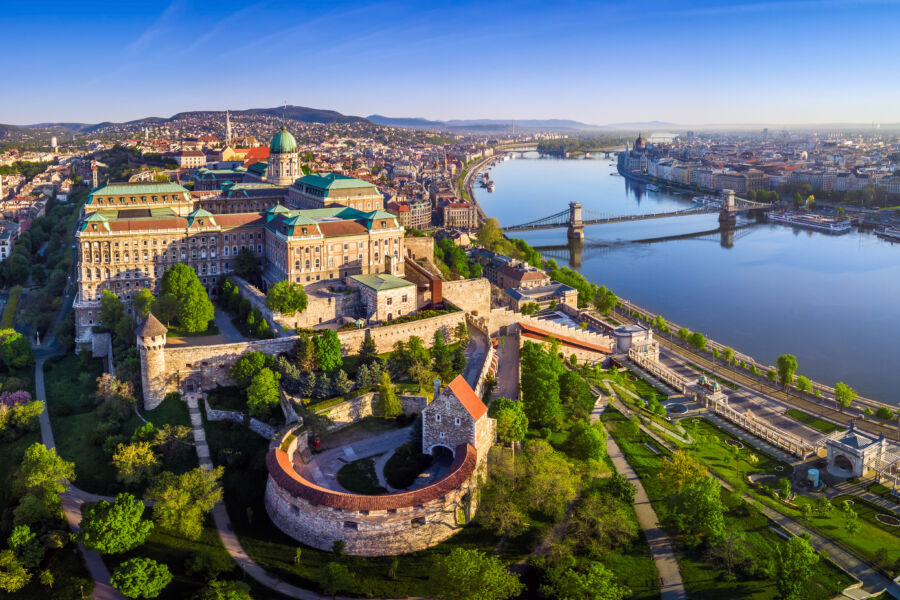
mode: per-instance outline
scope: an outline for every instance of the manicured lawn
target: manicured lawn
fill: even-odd
[[[375,470],[374,457],[366,457],[349,463],[340,468],[337,474],[337,479],[340,485],[351,492],[367,495],[377,495],[386,493],[386,489],[379,485],[377,476]]]
[[[320,568],[329,562],[338,561],[347,566],[354,575],[351,589],[345,593],[354,596],[379,596],[394,597],[427,595],[434,557],[448,553],[455,547],[474,548],[493,553],[501,539],[477,525],[477,518],[449,540],[431,549],[398,556],[397,579],[387,577],[393,558],[344,556],[339,558],[332,553],[303,546],[277,529],[268,518],[263,501],[267,475],[264,464],[268,442],[245,428],[222,422],[205,424],[213,460],[220,464],[226,464],[225,483],[226,504],[234,527],[244,548],[252,558],[274,574],[293,584],[310,589],[318,589],[316,578]],[[507,540],[501,547],[499,557],[507,563],[515,562],[527,554],[536,542],[535,532]],[[302,550],[300,564],[294,564],[295,550],[299,546]],[[220,463],[219,459],[230,460],[230,464]]]
[[[206,392],[211,408],[222,410],[227,410],[245,412],[248,410],[246,396],[237,386],[228,386],[224,387],[219,386]]]
[[[103,421],[93,396],[96,389],[96,379],[103,371],[103,360],[83,356],[67,355],[44,365],[45,383],[50,418],[56,444],[61,456],[75,463],[76,478],[75,483],[79,488],[93,493],[113,495],[124,489],[116,479],[116,473],[110,458],[102,449],[103,440],[98,432]],[[186,404],[171,397],[154,410],[147,412],[144,417],[159,427],[165,424],[190,425]],[[164,469],[181,472],[197,466],[196,455],[189,450],[178,460],[170,464],[163,464]],[[144,423],[133,412],[122,424],[120,434],[129,439],[136,428]]]
[[[838,425],[796,409],[788,409],[785,413],[786,415],[819,431],[828,434],[844,428]]]
[[[404,489],[410,486],[422,472],[432,464],[433,460],[432,456],[421,453],[421,445],[413,442],[409,442],[396,449],[394,453],[387,461],[384,468],[384,476],[387,484],[396,489]]]
[[[0,329],[8,329],[13,328],[17,309],[23,290],[22,286],[18,285],[11,288],[9,293],[9,297],[2,314],[2,318],[0,318]]]
[[[678,545],[679,565],[689,597],[707,600],[722,600],[734,598],[773,599],[778,595],[771,577],[730,582],[725,581],[723,570],[709,559],[704,552],[691,549],[690,540],[681,540],[676,532],[668,531]],[[658,454],[653,453],[646,445],[650,438],[641,431],[636,436],[629,431],[625,417],[613,408],[608,408],[603,417],[604,424],[614,437],[631,465],[638,473],[659,518],[664,522],[668,510],[664,499],[669,495],[656,475],[661,461],[669,453],[664,449]],[[771,556],[774,547],[783,542],[769,527],[772,523],[761,513],[738,497],[723,490],[722,497],[727,510],[725,517],[725,529],[741,531],[744,536],[748,550],[760,556]],[[808,586],[809,598],[831,599],[850,583],[851,579],[829,562],[820,562],[814,569]],[[714,462],[722,462],[725,457],[714,450],[713,440],[707,439],[699,457],[704,456]],[[709,435],[709,431],[702,426],[694,434]],[[764,464],[761,456],[760,464]]]

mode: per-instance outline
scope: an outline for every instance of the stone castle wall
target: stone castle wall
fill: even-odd
[[[348,426],[359,420],[375,415],[379,396],[377,392],[368,392],[332,406],[316,411],[320,414],[328,416],[334,422],[329,428],[329,432],[336,431]],[[424,396],[402,395],[398,397],[400,398],[403,414],[421,413],[428,403],[428,399]],[[301,402],[300,398],[290,395],[294,401]]]
[[[442,282],[442,294],[444,299],[465,311],[478,316],[488,316],[491,311],[491,301],[490,282],[484,278],[477,278]]]
[[[271,445],[267,461],[269,472],[265,495],[265,503],[268,514],[277,527],[301,543],[324,550],[331,550],[335,541],[343,540],[347,554],[366,556],[384,556],[422,550],[440,543],[458,532],[470,519],[475,509],[474,500],[477,481],[477,452],[471,445],[456,448],[456,455],[447,475],[429,485],[412,491],[374,496],[350,494],[324,489],[298,475],[289,461],[300,438],[295,438],[283,449],[278,439]]]
[[[429,260],[433,259],[434,253],[434,238],[429,235],[424,237],[404,237],[404,247],[407,251],[408,256],[414,259],[424,258]]]
[[[280,338],[203,346],[193,346],[163,347],[163,339],[145,340],[139,344],[141,357],[142,381],[145,408],[150,411],[161,403],[166,393],[186,389],[190,384],[196,390],[213,388],[217,385],[227,386],[233,384],[229,372],[230,366],[243,354],[256,351],[271,355],[276,355],[291,349],[298,336]],[[412,335],[419,336],[427,347],[431,345],[435,331],[442,330],[449,340],[457,324],[465,321],[464,312],[459,311],[407,323],[366,329],[357,329],[337,332],[341,342],[343,355],[357,354],[367,331],[374,338],[378,353],[389,352],[397,340],[405,341]]]

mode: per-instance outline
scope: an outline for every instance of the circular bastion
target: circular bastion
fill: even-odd
[[[378,495],[366,495],[341,492],[325,488],[299,474],[292,463],[299,442],[306,443],[306,435],[295,436],[291,431],[286,431],[271,444],[266,460],[269,474],[265,495],[266,509],[274,524],[289,536],[302,543],[322,550],[331,551],[336,540],[344,541],[346,553],[363,556],[384,556],[426,549],[451,537],[463,527],[474,512],[474,492],[476,484],[477,451],[471,444],[460,444],[455,448],[453,461],[445,475],[432,483],[414,490]]]

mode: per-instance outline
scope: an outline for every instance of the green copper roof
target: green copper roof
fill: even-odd
[[[266,210],[266,214],[284,213],[288,213],[291,211],[282,205],[277,204]]]
[[[368,275],[354,275],[350,278],[376,292],[412,286],[416,285],[411,282],[391,274],[370,274]]]
[[[190,194],[188,190],[176,183],[143,182],[141,183],[112,183],[94,190],[89,196],[87,203],[91,204],[95,196],[133,196],[161,194],[181,194],[184,200],[190,200]]]
[[[296,184],[304,184],[313,187],[325,190],[350,189],[369,188],[375,188],[374,184],[356,178],[335,173],[331,173],[326,175],[310,174],[304,176],[295,181]]]
[[[284,222],[285,225],[291,226],[316,225],[316,221],[308,217],[301,214],[300,214],[287,218]]]
[[[265,174],[267,171],[268,163],[261,161],[257,161],[248,167],[247,170],[248,171],[259,174]]]
[[[368,220],[383,219],[395,219],[397,216],[382,210],[376,210],[371,212],[363,213],[361,217]]]
[[[275,154],[297,153],[297,142],[293,135],[287,130],[286,126],[283,125],[279,131],[274,135],[270,144],[270,153]]]

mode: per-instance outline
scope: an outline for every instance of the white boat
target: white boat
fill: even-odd
[[[900,242],[900,227],[896,226],[888,226],[880,230],[876,230],[875,232],[877,236],[892,242]]]
[[[486,186],[489,193],[493,192],[495,189],[495,184],[493,181],[489,181]]]
[[[654,192],[658,192],[660,189],[659,187],[653,184],[648,184],[647,186],[647,190],[650,191]]]
[[[821,216],[790,212],[773,212],[766,212],[767,217],[770,222],[790,225],[822,232],[834,234],[839,234],[848,233],[852,228],[850,221],[846,219],[838,219]]]

